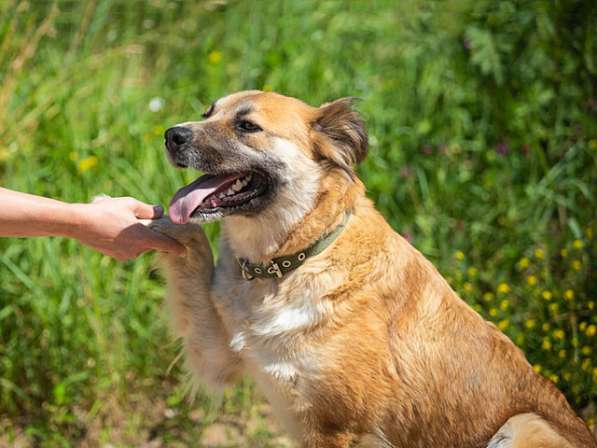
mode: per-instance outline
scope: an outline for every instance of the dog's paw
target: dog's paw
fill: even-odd
[[[213,256],[209,242],[203,230],[200,225],[191,223],[185,224],[175,224],[166,216],[153,220],[145,220],[144,224],[153,230],[176,240],[187,248],[186,256],[182,257],[167,253],[161,253],[159,257],[159,261],[175,279],[186,278],[192,278],[203,285],[209,285],[210,280],[213,270]]]
[[[160,218],[152,220],[145,220],[144,223],[151,229],[177,240],[182,244],[187,245],[193,241],[198,241],[207,240],[204,231],[200,225],[191,223],[183,224],[174,224],[167,215]]]
[[[167,215],[160,218],[153,220],[144,220],[144,224],[153,230],[176,240],[180,243],[185,246],[193,253],[199,256],[211,255],[211,249],[205,232],[199,224],[190,223],[184,224],[174,224]]]

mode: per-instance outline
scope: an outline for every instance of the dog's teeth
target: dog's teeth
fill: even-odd
[[[236,192],[242,189],[243,187],[242,181],[237,179],[236,182],[229,188],[233,190],[233,192]]]
[[[224,194],[227,196],[233,195],[235,192],[236,191],[232,188],[234,187],[230,187]]]

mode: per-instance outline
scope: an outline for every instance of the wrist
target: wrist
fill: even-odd
[[[71,203],[66,203],[62,205],[57,222],[57,230],[60,235],[65,237],[78,239],[81,233],[81,229],[84,225],[86,214],[87,216],[86,209],[89,204]]]

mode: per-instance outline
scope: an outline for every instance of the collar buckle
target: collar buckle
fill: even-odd
[[[282,278],[283,274],[277,262],[275,262],[272,260],[267,268],[267,273],[271,275],[276,275],[277,278]]]

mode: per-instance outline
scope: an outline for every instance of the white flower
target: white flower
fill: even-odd
[[[164,100],[159,97],[155,97],[150,100],[148,108],[149,107],[150,112],[157,112],[161,110],[164,106]]]

